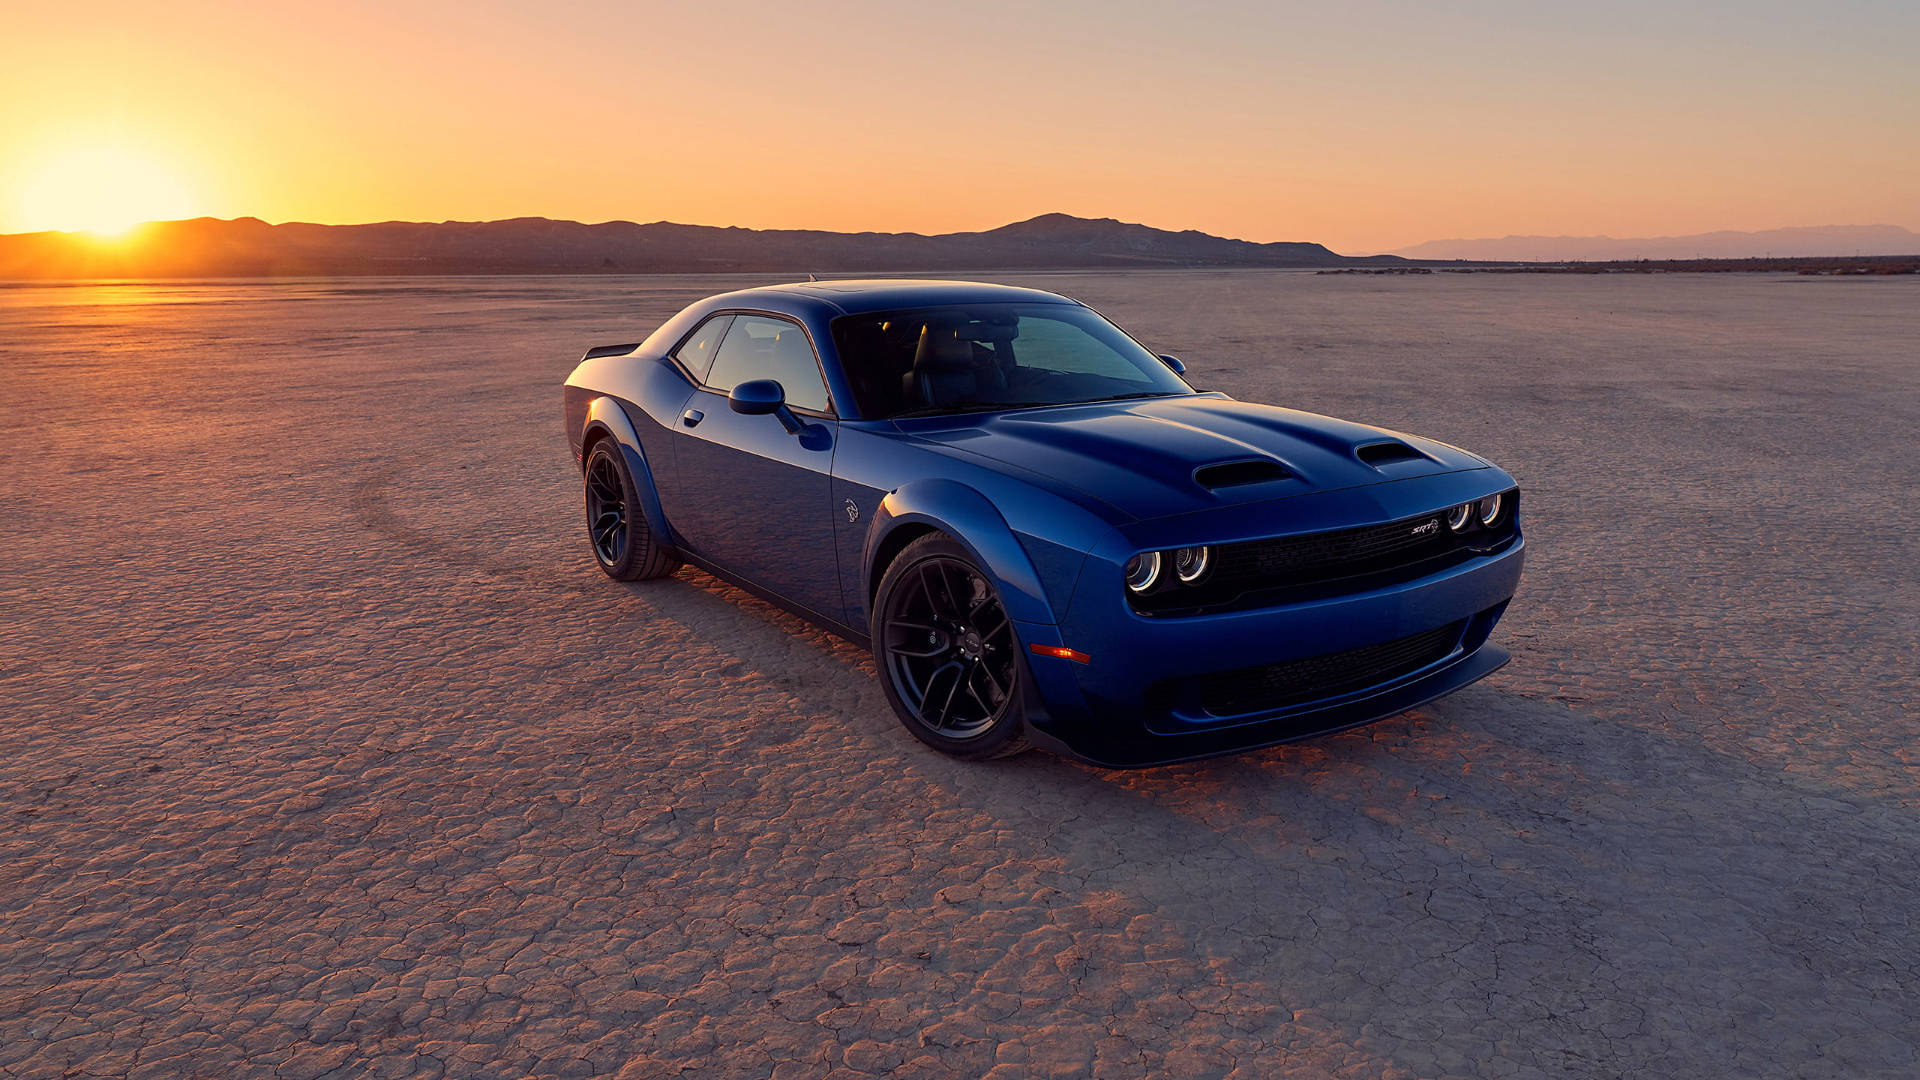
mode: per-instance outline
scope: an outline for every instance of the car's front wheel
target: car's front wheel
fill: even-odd
[[[1019,703],[1024,671],[1015,630],[990,580],[975,566],[965,549],[949,537],[935,532],[911,542],[885,571],[875,597],[872,642],[887,698],[906,729],[927,744],[958,759],[979,760],[1009,756],[1028,748]]]
[[[600,568],[616,580],[644,580],[672,574],[682,563],[678,557],[658,542],[644,513],[638,492],[618,443],[610,437],[597,441],[588,453],[584,474],[584,502],[590,544]]]

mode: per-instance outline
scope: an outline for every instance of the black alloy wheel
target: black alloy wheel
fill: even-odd
[[[954,756],[975,759],[1005,756],[1027,748],[1018,704],[1023,668],[1014,627],[990,582],[955,541],[933,533],[910,544],[887,570],[876,598],[875,650],[890,701],[908,729],[928,744]]]
[[[613,458],[607,454],[595,454],[590,462],[586,477],[587,514],[591,541],[597,558],[604,567],[618,565],[625,556],[628,544],[627,527],[627,505],[623,483]]]
[[[590,544],[600,568],[614,579],[626,581],[656,578],[671,574],[682,564],[678,556],[655,540],[619,443],[609,437],[596,441],[587,453],[584,475],[585,514]]]

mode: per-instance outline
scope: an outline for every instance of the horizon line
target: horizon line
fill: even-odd
[[[446,226],[451,225],[488,225],[518,222],[544,222],[593,228],[619,224],[636,227],[665,226],[763,233],[813,233],[852,236],[870,235],[932,238],[983,234],[1048,218],[1142,228],[1174,234],[1192,234],[1258,246],[1279,244],[1319,246],[1336,254],[1344,254],[1316,240],[1260,241],[1210,232],[1197,228],[1172,228],[1108,216],[1088,217],[1063,211],[1048,211],[982,228],[935,232],[877,229],[850,230],[818,227],[727,225],[666,219],[642,221],[631,218],[610,218],[597,221],[533,214],[494,218],[447,218],[441,219],[389,218],[366,221],[329,222],[297,219],[271,220],[247,213],[227,218],[214,214],[144,220],[113,231],[51,228],[0,233],[3,238],[55,235],[98,242],[128,239],[140,231],[151,227],[199,222],[235,223],[257,222],[268,227],[308,226],[322,228],[361,228],[388,225]],[[1715,236],[1832,229],[1895,229],[1920,236],[1920,230],[1890,221],[1769,226],[1762,228],[1719,228],[1695,232],[1620,237],[1603,233],[1507,233],[1502,235],[1437,237],[1391,248],[1347,255],[1356,258],[1399,254],[1400,250],[1440,244],[1522,241],[1662,242]]]

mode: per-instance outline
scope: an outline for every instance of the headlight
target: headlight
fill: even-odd
[[[1173,566],[1177,577],[1182,583],[1193,584],[1200,580],[1207,572],[1210,566],[1210,548],[1203,546],[1176,549],[1173,554]]]
[[[1496,494],[1481,499],[1478,503],[1479,519],[1484,526],[1491,526],[1496,522],[1502,513],[1504,502],[1502,495]]]
[[[1447,512],[1448,527],[1455,532],[1460,532],[1467,529],[1472,519],[1475,507],[1473,503],[1458,505]]]
[[[1134,593],[1144,593],[1152,588],[1160,581],[1163,561],[1160,551],[1150,551],[1133,556],[1125,565],[1125,579],[1127,588]]]

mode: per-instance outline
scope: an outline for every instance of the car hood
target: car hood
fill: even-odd
[[[1305,494],[1488,467],[1484,460],[1444,443],[1310,413],[1237,401],[1217,393],[902,421],[901,431],[953,453],[994,461],[1089,496],[1126,519],[1143,520]]]

